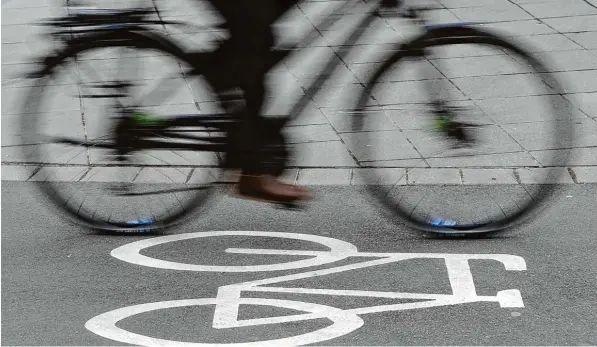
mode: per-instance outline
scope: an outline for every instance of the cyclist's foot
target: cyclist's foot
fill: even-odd
[[[241,175],[236,191],[241,197],[246,198],[269,202],[285,204],[294,204],[298,202],[310,199],[309,193],[305,188],[290,184],[287,184],[280,181],[275,177],[270,175]]]

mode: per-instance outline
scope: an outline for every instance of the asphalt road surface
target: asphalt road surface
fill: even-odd
[[[318,198],[306,212],[292,212],[222,195],[210,212],[179,228],[157,235],[133,236],[110,236],[91,232],[64,220],[42,204],[31,183],[3,181],[2,192],[2,345],[152,345],[182,343],[253,343],[257,346],[297,344],[346,346],[413,345],[597,345],[597,248],[595,203],[597,199],[597,185],[570,185],[560,199],[535,222],[492,238],[466,240],[434,239],[386,220],[356,187],[317,188]]]

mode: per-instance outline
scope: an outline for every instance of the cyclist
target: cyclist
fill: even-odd
[[[270,50],[274,44],[274,38],[272,24],[300,0],[211,0],[210,2],[221,14],[226,20],[230,35],[230,39],[222,44],[214,56],[223,70],[214,72],[208,77],[217,90],[222,73],[234,76],[243,92],[246,106],[246,115],[243,121],[244,146],[242,174],[237,187],[237,191],[241,196],[276,202],[293,202],[307,199],[309,195],[307,189],[297,186],[283,183],[275,177],[264,173],[262,169],[260,152],[262,147],[260,140],[264,137],[259,125],[260,115],[265,96],[265,77],[269,67]],[[382,0],[382,7],[397,6],[399,0]]]
[[[233,75],[244,95],[246,115],[242,121],[243,127],[242,134],[244,135],[242,172],[237,188],[237,193],[244,197],[273,202],[290,203],[307,199],[309,195],[305,188],[281,182],[278,178],[263,172],[261,153],[262,144],[260,140],[264,137],[259,124],[261,109],[266,95],[265,84],[265,76],[269,69],[269,61],[270,51],[274,44],[274,38],[272,24],[298,0],[211,0],[210,2],[226,20],[230,38],[220,46],[215,56],[222,69],[207,76],[212,84],[218,89],[218,78],[222,78],[222,73]]]

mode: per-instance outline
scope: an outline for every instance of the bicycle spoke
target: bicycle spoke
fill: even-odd
[[[545,68],[523,51],[492,35],[467,28],[472,34],[453,37],[452,31],[445,29],[445,44],[440,33],[432,40],[412,43],[413,47],[424,47],[424,56],[406,59],[398,52],[375,72],[368,82],[353,116],[353,132],[347,134],[359,139],[350,143],[360,165],[389,167],[394,159],[399,167],[402,159],[408,176],[406,193],[418,192],[414,196],[405,198],[402,194],[393,194],[398,184],[389,185],[376,195],[388,208],[421,229],[441,233],[451,229],[474,233],[500,230],[525,218],[549,192],[542,184],[555,175],[558,166],[544,165],[548,162],[561,164],[566,158],[544,154],[539,161],[533,152],[565,147],[571,138],[569,109],[553,90],[562,90],[551,76],[544,78]],[[469,41],[473,47],[493,51],[455,57],[434,55],[433,51],[458,41],[460,48]],[[398,138],[399,154],[387,153],[396,150],[382,141],[390,142],[390,134]],[[368,185],[374,185],[384,177],[381,168],[375,177],[368,178]],[[408,123],[402,114],[427,118]],[[528,64],[522,70],[513,55]],[[410,76],[420,66],[421,79]],[[391,177],[391,182],[399,182],[399,177]],[[383,156],[378,155],[379,147],[384,149]],[[511,80],[511,84],[493,85]],[[527,184],[534,180],[541,184]],[[535,131],[545,136],[534,136]],[[405,94],[413,97],[406,101]],[[355,148],[365,144],[365,149]],[[544,82],[550,80],[546,89]]]
[[[26,153],[31,162],[56,164],[44,167],[50,176],[64,179],[64,173],[76,172],[78,167],[85,168],[91,172],[80,182],[47,182],[45,191],[62,208],[86,224],[103,229],[119,231],[142,231],[148,229],[145,220],[150,220],[159,227],[163,227],[162,221],[172,222],[199,206],[208,196],[212,175],[207,175],[201,185],[187,185],[188,177],[185,171],[177,167],[181,162],[185,165],[199,164],[208,167],[217,167],[218,154],[207,154],[201,157],[201,163],[193,163],[193,157],[186,156],[179,150],[135,148],[135,143],[122,145],[116,136],[117,128],[126,115],[125,109],[141,112],[144,107],[166,104],[168,100],[179,96],[181,85],[188,89],[189,76],[183,78],[182,65],[186,64],[184,70],[189,71],[194,67],[179,57],[171,58],[163,54],[157,58],[146,59],[143,50],[135,47],[136,41],[130,41],[130,47],[113,46],[110,41],[83,42],[80,46],[69,51],[73,55],[64,59],[59,70],[40,81],[41,85],[31,90],[31,103],[25,106],[28,113],[40,114],[39,110],[52,109],[53,96],[46,91],[47,80],[57,79],[69,72],[76,71],[77,93],[67,97],[72,98],[82,97],[79,103],[82,113],[83,131],[75,132],[67,127],[47,132],[49,120],[39,117],[27,123],[31,140],[26,142],[37,144]],[[143,134],[148,138],[158,138],[165,142],[176,141],[175,137],[168,137],[168,128],[163,133]],[[152,63],[160,67],[158,78],[143,79]],[[158,114],[159,119],[166,121],[172,116]],[[181,141],[200,141],[201,139],[177,139]],[[193,98],[188,93],[190,104],[194,104]],[[197,132],[201,133],[204,129],[197,125]],[[209,132],[206,140],[216,135]],[[156,48],[160,49],[160,43],[156,42]],[[180,101],[174,100],[174,105]]]

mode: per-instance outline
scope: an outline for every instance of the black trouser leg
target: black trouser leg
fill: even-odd
[[[277,18],[277,0],[213,0],[212,3],[221,14],[227,19],[231,37],[228,48],[233,50],[237,56],[229,61],[236,66],[230,67],[243,90],[246,104],[246,110],[241,121],[243,173],[250,175],[262,174],[261,165],[262,142],[261,111],[265,98],[265,77],[268,70],[269,53],[274,41],[271,25]]]
[[[242,148],[243,162],[242,173],[249,175],[258,175],[262,173],[262,149],[264,145],[261,140],[265,137],[261,124],[261,111],[265,96],[265,87],[263,79],[259,80],[255,79],[253,83],[246,84],[244,88],[246,107],[246,111],[241,121],[242,127],[241,131],[243,143]]]
[[[243,174],[256,175],[261,174],[262,157],[261,157],[263,145],[262,140],[266,134],[263,134],[263,130],[261,118],[262,107],[265,101],[266,94],[265,81],[265,77],[268,70],[268,61],[271,44],[268,39],[270,36],[273,42],[273,36],[268,26],[267,30],[262,31],[257,38],[242,44],[243,50],[235,60],[240,66],[241,88],[243,89],[246,106],[241,124],[243,125],[241,138],[243,139]]]

